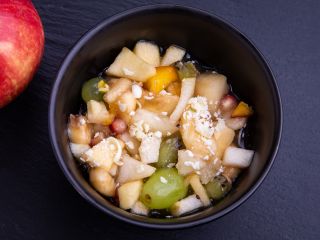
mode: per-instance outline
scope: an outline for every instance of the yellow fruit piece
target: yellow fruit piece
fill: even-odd
[[[172,94],[178,96],[180,96],[181,90],[181,82],[177,81],[170,83],[168,87],[167,86],[167,91]]]
[[[195,174],[194,174],[189,178],[189,182],[196,195],[199,196],[200,199],[204,205],[205,206],[207,206],[211,204],[211,203],[205,189],[201,183],[200,180],[199,176]]]
[[[111,197],[115,195],[115,193],[116,185],[114,180],[108,172],[109,171],[101,167],[95,167],[97,168],[92,168],[89,173],[90,182],[97,191],[106,196],[110,196]]]
[[[102,80],[98,82],[98,88],[99,92],[101,92],[106,93],[109,89],[109,87],[107,83]]]
[[[141,180],[135,180],[137,181],[128,182],[124,184],[119,187],[118,192],[120,207],[123,209],[128,209],[132,208],[137,201],[140,195],[141,189],[142,191],[143,181]]]
[[[177,80],[178,80],[178,76],[176,68],[172,66],[162,66],[156,68],[156,75],[155,75],[147,80],[144,85],[148,90],[156,94],[163,90],[171,83]]]
[[[109,106],[109,112],[115,115],[117,115],[119,111],[120,111],[117,103],[116,102],[112,102],[114,103],[111,103],[107,106]]]
[[[144,109],[154,112],[158,114],[164,115],[166,116],[171,114],[174,110],[179,100],[179,97],[175,95],[169,96],[171,95],[158,95],[153,98],[149,100],[145,99],[143,100],[141,104]]]
[[[232,143],[235,136],[235,131],[227,127],[226,126],[223,130],[215,132],[214,135],[217,144],[216,155],[217,158],[222,159],[223,154],[226,148],[230,146],[231,142]]]
[[[247,104],[242,101],[238,104],[238,105],[234,110],[232,113],[231,117],[247,117],[253,114],[253,112],[252,108],[247,105],[249,104]]]

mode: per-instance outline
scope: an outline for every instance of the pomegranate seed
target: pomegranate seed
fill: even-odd
[[[235,97],[231,95],[226,95],[221,99],[220,104],[220,108],[222,112],[230,112],[234,110],[234,109],[237,105],[237,101]]]
[[[126,131],[127,127],[127,126],[124,120],[120,119],[121,118],[117,118],[111,123],[110,127],[111,131],[117,134],[120,134]]]

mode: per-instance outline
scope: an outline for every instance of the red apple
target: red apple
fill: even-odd
[[[44,41],[44,34],[42,24],[40,18],[31,1],[29,0],[1,0],[0,7],[0,108],[7,104],[23,91],[31,80],[40,62],[43,53]]]

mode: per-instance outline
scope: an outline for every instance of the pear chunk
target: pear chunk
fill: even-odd
[[[137,201],[131,209],[131,212],[138,215],[142,215],[147,216],[149,212],[149,210],[142,202],[138,201]]]
[[[254,151],[240,148],[234,147],[228,147],[225,151],[223,158],[223,164],[226,166],[230,166],[234,167],[243,168],[249,167],[249,166],[251,163],[254,153]]]
[[[161,66],[167,66],[179,61],[181,61],[184,56],[186,52],[183,48],[172,45],[166,50],[164,57],[163,55],[163,57],[161,61]]]
[[[195,91],[195,95],[198,96],[202,96],[207,98],[209,110],[212,115],[214,115],[214,112],[218,109],[219,105],[219,102],[225,94],[227,94],[229,90],[229,87],[227,83],[227,79],[224,75],[216,73],[203,73],[198,76],[197,79]]]
[[[173,205],[170,210],[172,215],[176,217],[186,213],[190,212],[203,206],[203,204],[201,200],[197,198],[196,194],[193,194],[179,201],[174,204]]]
[[[143,41],[138,41],[135,46],[134,50],[133,50],[135,54],[143,60],[151,65],[156,67],[160,65],[160,54],[159,47],[155,44],[151,42]]]
[[[140,195],[141,189],[142,191],[143,181],[141,180],[135,180],[137,181],[128,182],[119,187],[118,192],[120,207],[120,208],[125,209],[129,209],[133,207],[137,201]]]
[[[91,123],[99,124],[103,125],[107,125],[111,124],[114,119],[114,115],[108,111],[104,103],[105,102],[100,102],[93,100],[91,100],[87,102],[87,107],[88,113],[87,111],[88,118],[88,122]]]
[[[235,136],[235,132],[231,128],[225,127],[220,131],[216,131],[214,134],[217,146],[216,153],[216,157],[220,159],[222,159],[223,154],[226,148],[230,146]]]
[[[106,169],[98,167],[96,168],[94,168],[90,169],[89,175],[90,181],[93,186],[97,191],[106,196],[114,196],[115,194],[115,189],[116,189],[114,180],[111,176]]]
[[[70,142],[69,144],[70,148],[71,151],[74,157],[79,158],[80,158],[82,154],[86,151],[90,149],[90,146],[86,144],[78,144]]]
[[[150,176],[155,172],[156,168],[153,167],[143,163],[133,158],[132,158],[128,155],[124,155],[122,160],[124,164],[120,167],[119,174],[117,180],[117,182],[121,183],[125,183],[131,181],[142,179]]]
[[[135,81],[144,82],[148,79],[156,74],[156,70],[155,67],[147,63],[140,58],[136,55],[130,50],[128,48],[124,47],[115,60],[106,71],[107,75],[111,75],[112,76],[128,78]]]

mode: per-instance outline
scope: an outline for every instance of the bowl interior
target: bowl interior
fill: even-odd
[[[140,225],[155,227],[183,227],[200,223],[219,217],[239,204],[249,196],[262,180],[272,163],[278,144],[281,127],[281,114],[280,101],[274,81],[269,69],[259,53],[255,49],[242,35],[233,28],[218,19],[200,11],[187,8],[168,6],[146,7],[129,11],[106,20],[85,35],[70,52],[62,65],[53,89],[50,107],[50,129],[53,146],[59,162],[69,180],[82,195],[96,206],[106,212],[121,219]],[[70,113],[77,113],[81,102],[81,86],[84,81],[95,76],[112,62],[123,46],[132,48],[137,40],[151,40],[164,47],[174,44],[184,47],[193,56],[204,64],[210,66],[214,66],[221,73],[227,76],[229,82],[238,96],[253,106],[255,113],[248,130],[247,146],[256,151],[253,161],[250,167],[242,173],[231,193],[222,201],[209,209],[176,219],[153,219],[134,215],[115,207],[93,189],[84,178],[69,150],[66,130],[67,118]]]

